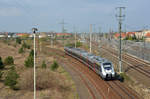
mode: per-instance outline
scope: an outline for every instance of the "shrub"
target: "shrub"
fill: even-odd
[[[33,48],[30,52],[29,56],[28,56],[26,61],[25,59],[25,66],[28,67],[33,67],[34,65],[34,51]]]
[[[24,50],[22,46],[19,50],[20,55],[22,53],[24,53]]]
[[[68,47],[74,47],[76,45],[73,43],[69,43],[64,46]]]
[[[45,61],[43,61],[42,64],[42,68],[46,68],[47,67]]]
[[[22,41],[20,38],[16,38],[16,43],[21,44],[21,40]]]
[[[22,47],[23,49],[27,49],[25,48],[30,49],[30,45],[29,45],[25,42],[23,42]]]
[[[33,48],[30,52],[29,56],[30,56],[34,57],[34,52]]]
[[[27,48],[27,44],[24,42],[23,41],[22,48]]]
[[[22,45],[23,49],[24,48],[30,49],[30,45],[28,45],[28,44],[24,42]]]
[[[14,60],[12,56],[9,56],[5,58],[4,63],[6,65],[13,65],[14,64]]]
[[[32,47],[29,45],[27,45],[27,49],[30,49]]]
[[[60,66],[58,64],[55,60],[51,66],[51,70],[54,71]]]
[[[0,56],[0,69],[3,69],[4,67],[4,65],[2,61],[2,58]]]
[[[4,82],[4,84],[8,86],[12,89],[15,89],[15,85],[18,83],[17,80],[19,77],[19,76],[15,70],[11,69],[6,76]]]
[[[75,43],[69,43],[64,46],[71,47],[75,47]],[[82,45],[82,43],[78,41],[76,43],[76,47],[81,47]]]
[[[10,69],[13,70],[15,70],[15,65],[12,65]]]
[[[60,86],[58,84],[57,76],[59,75],[53,75],[55,74],[49,71],[50,70],[42,69],[37,69],[36,80],[36,86],[37,90],[47,89],[56,87]],[[20,76],[20,78],[18,84],[20,88],[24,90],[28,90],[33,91],[34,87],[34,76],[33,69],[31,69],[24,71]]]
[[[34,65],[34,60],[33,56],[28,56],[27,60],[25,60],[25,66],[28,67],[33,67]]]
[[[20,76],[18,84],[19,84],[20,89],[27,90],[32,90],[33,92],[34,86],[34,74],[33,76],[34,72],[33,74],[33,69],[27,69],[29,70],[25,70]],[[37,77],[37,76],[36,75],[36,77]]]
[[[77,43],[76,41],[76,47],[78,47],[82,46],[82,43],[78,41]]]
[[[122,81],[120,82],[128,81],[132,81],[129,76],[126,75],[126,73],[119,73],[121,74],[117,75],[118,80]]]
[[[3,73],[4,72],[0,71],[0,80],[2,77]]]

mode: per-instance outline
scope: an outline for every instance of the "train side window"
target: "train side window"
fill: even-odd
[[[98,66],[101,68],[99,69],[101,73],[102,71],[101,66]]]
[[[99,66],[96,64],[95,63],[95,67],[98,71],[99,70]]]

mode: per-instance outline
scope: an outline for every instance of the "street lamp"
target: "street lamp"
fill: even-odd
[[[36,72],[35,59],[35,49],[36,51],[35,47],[35,43],[36,31],[38,31],[38,29],[36,28],[32,28],[32,30],[34,37],[34,99],[36,99]]]

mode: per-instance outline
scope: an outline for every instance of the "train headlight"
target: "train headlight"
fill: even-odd
[[[106,73],[107,72],[103,71],[103,75],[106,75]]]

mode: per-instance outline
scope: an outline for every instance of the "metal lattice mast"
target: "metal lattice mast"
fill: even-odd
[[[64,18],[60,24],[62,24],[62,33],[65,33],[66,32],[65,28],[65,24],[66,24],[64,20]]]
[[[119,25],[119,30],[120,36],[119,49],[119,71],[121,74],[122,70],[122,45],[121,47],[122,44],[121,39],[122,39],[121,35],[122,29],[122,22],[125,16],[125,15],[122,14],[122,10],[126,8],[124,7],[117,7],[118,10],[119,8],[119,15],[116,15],[117,19],[118,17]]]

